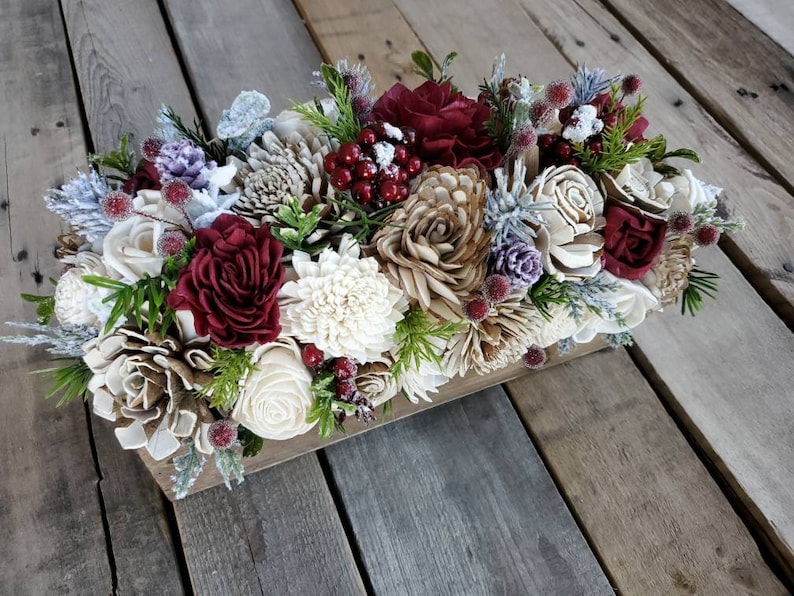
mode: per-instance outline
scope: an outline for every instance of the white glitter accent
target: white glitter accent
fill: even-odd
[[[591,105],[581,105],[573,112],[568,124],[565,128],[562,134],[563,138],[571,141],[580,143],[603,130],[603,122],[596,117],[597,113],[596,108]]]
[[[374,144],[372,149],[375,156],[375,160],[378,165],[381,171],[393,162],[395,151],[395,147],[390,143],[381,141]]]
[[[383,125],[384,134],[388,137],[394,139],[398,141],[402,141],[404,137],[403,132],[398,128],[388,123],[384,122]]]

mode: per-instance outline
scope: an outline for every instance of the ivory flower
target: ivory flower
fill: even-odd
[[[256,367],[248,376],[230,417],[264,439],[285,440],[308,432],[316,423],[306,423],[306,415],[313,402],[311,387],[313,376],[311,372],[302,362],[300,350],[296,342],[291,338],[283,337],[259,347],[252,353],[252,361]]]
[[[667,179],[661,174],[655,171],[652,162],[646,158],[641,158],[635,162],[625,165],[618,175],[614,177],[607,174],[603,175],[602,179],[606,194],[610,197],[625,203],[630,204],[650,213],[660,213],[668,209],[676,189],[672,179]]]
[[[108,273],[99,255],[88,251],[82,251],[64,259],[64,263],[74,265],[62,275],[57,284],[54,297],[55,301],[55,315],[61,325],[66,325],[96,327],[102,327],[108,319],[112,305],[103,304],[102,300],[111,292],[106,289],[100,288],[83,280],[83,276],[90,275],[107,277]]]
[[[722,189],[704,183],[695,177],[690,169],[684,169],[680,176],[675,176],[669,180],[674,187],[674,194],[671,200],[670,207],[670,212],[674,211],[693,212],[699,205],[715,202]]]

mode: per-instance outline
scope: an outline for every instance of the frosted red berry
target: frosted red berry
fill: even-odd
[[[550,121],[554,114],[554,109],[547,102],[537,101],[530,105],[530,119],[536,126],[544,124]]]
[[[720,233],[716,226],[707,223],[700,226],[694,232],[695,239],[698,245],[705,246],[713,245],[717,243],[720,237]]]
[[[560,140],[555,144],[554,148],[554,152],[557,157],[561,160],[566,160],[571,158],[573,153],[573,148],[571,144],[564,140]]]
[[[176,230],[168,230],[161,234],[157,242],[157,253],[161,256],[175,256],[183,252],[187,242],[187,238],[183,232]]]
[[[409,158],[406,163],[406,171],[408,172],[409,176],[414,177],[421,173],[423,166],[422,160],[417,156],[414,155]]]
[[[463,313],[471,322],[478,323],[484,320],[489,314],[491,306],[487,301],[479,298],[477,298],[464,303],[463,308]]]
[[[537,134],[534,127],[530,126],[523,126],[514,132],[511,141],[511,149],[515,152],[527,151],[535,146],[538,140]]]
[[[558,80],[550,83],[545,87],[544,92],[545,99],[549,103],[551,107],[560,109],[569,105],[573,99],[573,88],[570,82],[563,80]]]
[[[217,420],[210,425],[208,432],[208,439],[211,446],[216,449],[227,449],[233,446],[238,437],[238,430],[236,426],[227,420]]]
[[[354,394],[356,390],[355,384],[350,380],[339,380],[336,384],[335,391],[337,399],[344,400],[342,399],[348,398]]]
[[[333,366],[333,373],[336,378],[342,380],[352,379],[358,373],[358,368],[355,362],[351,359],[343,357],[335,359]]]
[[[352,197],[357,201],[364,204],[368,204],[372,201],[374,189],[373,184],[368,181],[360,179],[353,184],[351,191]]]
[[[530,369],[538,369],[542,367],[546,364],[548,358],[545,349],[537,346],[532,346],[527,351],[522,358],[522,361],[525,366]]]
[[[160,150],[164,143],[162,139],[155,137],[148,137],[143,140],[140,147],[141,149],[141,153],[146,160],[152,162],[159,156]]]
[[[163,184],[161,191],[161,196],[166,203],[178,208],[183,208],[192,197],[192,192],[190,187],[186,183],[179,179],[172,179]]]
[[[676,211],[671,214],[668,219],[668,224],[669,228],[673,233],[680,234],[685,234],[691,232],[694,227],[694,218],[692,214],[684,211]]]
[[[508,277],[500,274],[492,274],[485,278],[482,287],[482,293],[485,299],[492,303],[499,303],[505,300],[511,294],[512,290],[511,283]]]
[[[129,218],[133,212],[133,199],[129,194],[119,191],[113,191],[105,196],[100,205],[103,212],[106,218],[113,222],[120,222]]]
[[[356,165],[354,171],[356,178],[366,180],[372,180],[378,175],[378,167],[372,159],[366,158],[359,161]]]
[[[333,186],[339,190],[344,191],[349,189],[353,180],[353,176],[351,170],[346,167],[339,166],[331,172],[330,181]]]
[[[303,362],[307,367],[314,368],[318,367],[324,362],[324,352],[318,348],[314,343],[304,345],[301,351],[301,357]]]
[[[341,144],[337,153],[337,161],[342,164],[348,166],[354,166],[362,154],[361,148],[357,143],[351,142],[346,142]]]
[[[622,90],[625,95],[632,95],[637,94],[640,90],[642,86],[642,82],[639,76],[635,74],[629,74],[623,78],[622,85]]]
[[[399,189],[400,185],[395,181],[391,180],[385,180],[380,184],[379,191],[379,195],[388,203],[399,202],[401,194]]]

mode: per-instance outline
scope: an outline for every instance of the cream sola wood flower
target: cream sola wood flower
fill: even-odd
[[[644,284],[659,302],[660,307],[668,306],[676,302],[679,296],[686,288],[689,282],[689,274],[696,263],[692,257],[693,241],[692,236],[683,236],[669,239],[665,244],[662,250],[655,260],[651,268],[640,281]]]
[[[416,190],[394,213],[390,220],[390,224],[379,229],[372,239],[368,252],[376,256],[388,278],[402,289],[411,302],[442,320],[460,320],[460,303],[481,285],[486,273],[486,258],[490,246],[491,234],[483,228],[485,192],[486,185],[476,170],[468,168],[457,170],[450,167],[432,167],[424,174]]]
[[[113,306],[102,302],[110,294],[110,290],[93,285],[83,280],[83,276],[99,276],[106,277],[110,275],[102,261],[102,256],[89,251],[81,251],[61,259],[69,268],[62,274],[57,283],[54,296],[55,304],[55,314],[59,324],[67,326],[84,326],[101,328],[107,321]]]
[[[329,357],[350,357],[362,363],[376,360],[393,346],[396,323],[402,319],[408,304],[402,293],[378,268],[378,262],[373,258],[360,258],[360,246],[350,235],[344,235],[337,250],[326,248],[315,261],[308,254],[298,251],[293,254],[292,263],[295,279],[284,283],[278,297],[281,313],[280,321],[284,335],[292,336],[305,343],[313,343]]]
[[[174,337],[142,332],[132,327],[124,326],[109,334],[86,343],[84,361],[94,374],[88,386],[93,394],[93,412],[101,417],[121,423],[114,433],[124,449],[146,448],[154,459],[161,460],[171,455],[179,448],[182,438],[193,437],[197,448],[206,453],[212,453],[206,434],[214,417],[203,400],[195,397],[194,391],[209,380],[211,375],[206,372],[212,362],[208,341],[194,343],[186,346]]]

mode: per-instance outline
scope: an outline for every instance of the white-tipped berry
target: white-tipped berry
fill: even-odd
[[[119,191],[114,191],[107,194],[101,201],[100,206],[106,218],[113,222],[120,222],[129,218],[133,212],[133,199],[129,194]]]
[[[472,300],[465,302],[463,306],[463,313],[471,322],[478,323],[482,321],[487,317],[490,310],[490,305],[487,301],[477,298]]]
[[[171,179],[161,186],[161,196],[165,202],[177,208],[183,208],[192,197],[192,192],[190,187],[186,183],[179,179]]]
[[[511,293],[512,289],[510,281],[507,276],[499,274],[492,274],[484,280],[481,291],[486,300],[492,304],[504,301]]]
[[[573,88],[570,82],[563,80],[556,80],[545,86],[544,93],[546,101],[554,108],[560,109],[568,106],[573,99]]]
[[[234,424],[225,419],[221,419],[212,423],[208,431],[208,439],[211,446],[216,449],[227,449],[233,446],[238,436],[238,429]]]
[[[718,242],[720,235],[718,228],[712,224],[705,223],[697,228],[694,233],[696,243],[701,246],[707,246],[716,244]]]
[[[532,346],[527,350],[522,359],[523,365],[530,369],[538,369],[544,366],[547,361],[547,354],[545,349],[537,346]]]

